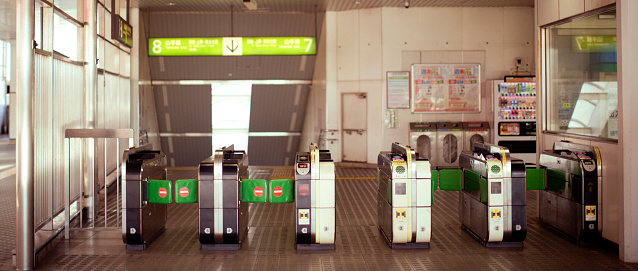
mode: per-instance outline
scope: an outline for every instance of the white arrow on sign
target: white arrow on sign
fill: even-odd
[[[227,234],[231,234],[233,232],[232,228],[227,228]]]
[[[243,47],[242,46],[243,42],[243,38],[241,37],[223,37],[223,56],[241,56],[243,51]]]

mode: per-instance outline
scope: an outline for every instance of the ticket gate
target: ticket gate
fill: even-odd
[[[241,249],[241,243],[247,234],[248,205],[240,200],[241,186],[242,179],[248,178],[248,157],[244,151],[235,151],[233,145],[216,150],[214,154],[200,163],[198,169],[199,197],[199,239],[202,250],[237,250]]]
[[[379,229],[386,242],[392,248],[429,248],[431,237],[432,178],[431,163],[426,159],[417,158],[415,151],[409,147],[393,142],[391,152],[381,152],[378,157],[378,178],[377,209]]]
[[[335,249],[335,229],[336,225],[335,216],[335,168],[334,163],[328,150],[320,150],[316,143],[311,143],[309,152],[297,152],[295,165],[296,217],[296,248],[301,250],[306,249]]]
[[[167,218],[167,206],[164,204],[153,203],[148,199],[149,180],[166,180],[166,157],[162,152],[150,150],[150,145],[146,145],[138,148],[132,148],[126,151],[124,155],[122,186],[123,201],[122,230],[122,236],[127,250],[144,250],[159,236],[165,231],[165,225]],[[165,197],[169,195],[165,189],[163,191]]]
[[[541,221],[552,228],[566,235],[580,244],[594,242],[600,237],[602,229],[601,208],[602,163],[599,148],[590,146],[577,144],[565,141],[554,142],[553,150],[547,150],[542,152],[539,159],[539,165],[546,170],[545,183],[545,190],[540,191],[540,206],[539,213]]]
[[[472,153],[463,152],[459,158],[460,167],[463,171],[462,186],[459,203],[459,213],[463,228],[486,247],[522,247],[527,234],[526,219],[526,168],[523,160],[511,158],[508,148],[488,144],[474,143]]]

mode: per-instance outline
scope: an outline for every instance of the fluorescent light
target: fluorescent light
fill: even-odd
[[[256,1],[257,0],[243,0],[244,5],[250,10],[256,10],[258,5]]]

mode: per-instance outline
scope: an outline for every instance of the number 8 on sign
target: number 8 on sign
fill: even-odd
[[[162,43],[161,45],[161,40],[154,40],[153,42],[153,46],[152,51],[157,54],[161,53],[162,49],[161,47]]]

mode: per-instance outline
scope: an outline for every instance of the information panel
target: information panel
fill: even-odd
[[[153,38],[149,39],[149,56],[231,56],[254,55],[316,55],[316,42],[315,37],[200,37],[198,38]]]
[[[410,108],[410,73],[407,71],[398,71],[394,72],[390,71],[387,74],[387,109],[406,109]]]
[[[417,113],[457,112],[462,113],[476,113],[480,112],[480,95],[481,91],[480,86],[480,64],[414,64],[412,67],[412,77],[411,81],[412,89],[412,112]]]

